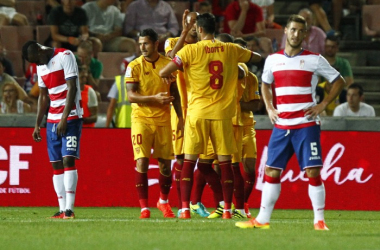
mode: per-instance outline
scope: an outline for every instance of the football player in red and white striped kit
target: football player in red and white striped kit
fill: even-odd
[[[49,158],[53,168],[53,182],[54,188],[57,194],[60,210],[50,218],[65,219],[74,219],[74,203],[78,176],[75,164],[75,159],[79,157],[79,148],[82,125],[82,118],[83,110],[81,106],[81,95],[78,74],[78,68],[75,57],[71,51],[66,49],[46,47],[41,45],[34,41],[29,41],[24,44],[22,51],[23,58],[31,63],[37,63],[38,84],[40,91],[38,101],[37,118],[34,130],[32,136],[36,142],[41,142],[40,127],[41,123],[50,101],[50,106],[47,117],[46,133]]]
[[[325,197],[325,190],[320,173],[322,166],[322,159],[320,139],[320,120],[318,115],[323,111],[330,102],[334,100],[344,86],[344,80],[336,70],[330,66],[326,59],[319,54],[302,49],[302,42],[306,35],[306,23],[304,17],[297,15],[291,15],[285,28],[286,44],[285,49],[271,55],[266,60],[262,77],[262,94],[270,120],[275,125],[268,146],[268,158],[266,165],[264,178],[265,182],[262,192],[260,211],[257,217],[245,222],[236,222],[236,226],[242,228],[257,228],[268,229],[271,215],[275,204],[280,194],[281,188],[281,175],[291,157],[295,153],[302,171],[306,171],[309,182],[308,192],[314,211],[314,230],[328,230],[324,219]],[[316,101],[316,89],[319,75],[324,77],[334,85],[329,94],[319,105]],[[277,105],[277,109],[272,105],[273,98],[271,86],[274,82]]]

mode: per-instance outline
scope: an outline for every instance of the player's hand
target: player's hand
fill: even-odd
[[[317,118],[317,116],[323,112],[326,107],[325,103],[323,102],[321,102],[321,103],[315,106],[308,108],[304,110],[305,112],[305,117],[306,117],[311,120]]]
[[[166,84],[170,85],[171,83],[176,81],[176,77],[173,73],[171,74],[167,77],[163,77],[163,81],[164,80]]]
[[[272,124],[275,124],[277,121],[279,117],[280,112],[277,110],[273,108],[274,109],[269,109],[267,110],[268,114],[268,118],[269,117]]]
[[[178,119],[177,127],[177,131],[181,132],[180,133],[179,136],[177,133],[177,139],[179,139],[183,137],[184,135],[184,122],[182,117]]]
[[[155,96],[156,101],[161,104],[170,104],[174,99],[174,97],[172,96],[167,96],[168,92],[161,92],[156,95]]]
[[[187,26],[187,15],[191,12],[187,9],[186,9],[183,14],[182,21],[182,26],[184,30]]]
[[[61,119],[57,126],[56,132],[58,136],[64,136],[66,133],[67,124],[67,120],[63,119]]]
[[[40,131],[40,127],[36,126],[34,129],[33,134],[32,132],[32,136],[34,140],[34,141],[39,142],[40,142],[42,138],[41,139]]]

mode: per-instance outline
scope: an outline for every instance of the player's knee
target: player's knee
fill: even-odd
[[[279,178],[281,174],[281,171],[282,170],[273,168],[267,167],[265,169],[265,174],[270,177],[277,178]]]
[[[63,160],[63,165],[65,168],[70,167],[68,168],[73,167],[75,166],[75,157],[64,157]]]
[[[146,173],[148,171],[149,165],[149,159],[147,158],[140,158],[136,160],[136,170],[141,173]]]
[[[320,171],[321,167],[315,167],[311,168],[308,168],[306,169],[306,173],[309,178],[315,178],[319,176],[320,176]]]

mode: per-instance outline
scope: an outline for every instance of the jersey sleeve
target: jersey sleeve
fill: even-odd
[[[76,61],[76,59],[74,55],[70,50],[65,50],[67,51],[64,51],[61,57],[61,61],[62,67],[64,70],[64,75],[65,79],[68,79],[72,77],[78,77],[78,67]]]
[[[231,45],[236,46],[236,47],[238,51],[238,61],[241,62],[245,63],[249,61],[251,59],[252,55],[252,51],[249,50],[244,48],[239,45],[235,44],[231,44]]]
[[[37,66],[37,70],[38,82],[38,86],[41,87],[46,88],[46,86],[41,76],[41,74],[38,69],[38,68]]]
[[[320,55],[318,61],[318,65],[316,70],[316,74],[320,76],[323,76],[328,82],[333,83],[340,75],[340,74],[337,70],[332,67],[324,57]]]
[[[173,51],[173,49],[175,45],[175,43],[174,43],[172,38],[168,38],[165,42],[164,51],[165,49],[165,55],[167,55],[172,49]]]
[[[139,83],[140,74],[140,70],[139,69],[138,64],[134,63],[130,63],[132,64],[129,64],[126,70],[125,75],[125,83]]]
[[[189,51],[191,51],[191,46],[188,45],[188,46],[183,47],[182,49],[178,51],[176,55],[173,59],[172,61],[177,65],[179,69],[183,69],[187,64]]]
[[[264,65],[264,69],[262,75],[262,82],[266,83],[267,84],[272,84],[274,80],[274,76],[272,70],[273,58],[272,56],[268,56],[266,60]]]

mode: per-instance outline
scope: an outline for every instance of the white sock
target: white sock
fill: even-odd
[[[321,220],[325,221],[324,220],[324,216],[325,200],[325,188],[322,182],[322,185],[318,186],[313,186],[309,184],[308,191],[310,199],[312,203],[314,214],[314,224]]]
[[[74,206],[76,189],[77,185],[78,177],[77,170],[70,170],[64,172],[64,183],[66,194],[66,210],[69,209],[73,211],[74,211]]]
[[[261,199],[261,204],[259,213],[256,219],[259,223],[263,224],[268,223],[270,222],[270,218],[275,204],[279,197],[281,190],[281,184],[279,183],[275,183],[277,184],[265,182],[263,187]]]
[[[60,211],[65,211],[66,205],[66,194],[64,184],[64,174],[60,174],[58,175],[53,175],[53,185],[58,198],[59,205]]]
[[[160,197],[159,202],[160,204],[164,204],[168,203],[168,200],[162,200]]]

